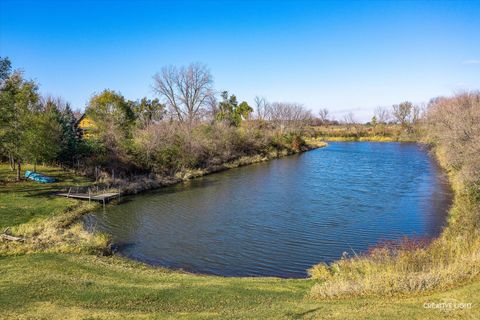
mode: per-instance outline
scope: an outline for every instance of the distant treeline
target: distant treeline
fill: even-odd
[[[426,107],[423,108],[410,102],[406,101],[389,107],[377,107],[370,121],[363,123],[359,122],[353,113],[348,113],[340,120],[336,120],[330,117],[330,113],[328,109],[321,109],[316,117],[311,120],[311,124],[314,129],[311,134],[317,137],[326,139],[335,138],[349,140],[358,140],[364,138],[369,138],[373,140],[385,141],[389,140],[398,141],[415,141],[419,139],[421,135],[421,121],[425,113]]]

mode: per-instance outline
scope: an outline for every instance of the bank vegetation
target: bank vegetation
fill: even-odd
[[[421,121],[419,129],[422,133],[422,141],[430,146],[443,168],[447,171],[454,190],[454,202],[449,214],[447,225],[440,236],[429,243],[412,239],[378,246],[365,255],[357,256],[352,253],[350,258],[343,258],[329,265],[321,263],[310,269],[310,276],[319,282],[311,289],[311,296],[318,298],[328,298],[363,295],[383,295],[408,294],[430,290],[450,288],[478,278],[480,269],[480,92],[460,93],[452,97],[432,98]]]
[[[161,185],[170,181],[176,181],[236,166],[265,160],[303,151],[322,145],[312,140],[310,145],[305,142],[306,129],[312,117],[311,112],[299,103],[269,102],[258,98],[257,111],[261,110],[260,117],[246,101],[239,101],[236,96],[226,91],[217,91],[213,85],[213,78],[207,67],[201,64],[191,64],[183,67],[167,66],[154,75],[152,86],[157,97],[153,99],[143,98],[133,101],[127,99],[118,91],[107,89],[92,95],[83,113],[74,111],[69,103],[58,97],[42,96],[35,81],[25,79],[21,70],[12,70],[9,58],[2,58],[1,62],[2,70],[0,101],[0,161],[8,162],[12,171],[16,171],[16,180],[22,179],[22,166],[32,163],[34,172],[38,163],[60,166],[104,183],[115,184],[136,185]]]

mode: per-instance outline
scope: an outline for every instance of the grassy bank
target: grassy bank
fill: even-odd
[[[480,297],[477,293],[480,288],[480,283],[476,282],[455,290],[427,295],[404,298],[357,298],[327,301],[316,301],[308,298],[308,292],[313,283],[311,280],[290,280],[271,278],[227,278],[186,274],[150,267],[116,257],[101,257],[79,254],[30,254],[13,257],[0,257],[1,270],[0,285],[0,307],[4,318],[37,319],[136,319],[140,318],[203,319],[211,318],[226,319],[412,319],[474,319],[480,316],[479,307]],[[452,301],[473,303],[472,309],[446,311],[424,308],[425,303],[439,303]]]
[[[2,231],[7,227],[13,227],[56,215],[61,214],[70,209],[77,207],[78,203],[74,200],[55,197],[52,193],[62,187],[74,185],[85,185],[91,182],[84,177],[77,176],[64,171],[57,168],[38,166],[37,170],[45,174],[58,177],[59,182],[48,184],[41,184],[31,181],[24,181],[21,183],[15,183],[15,173],[11,171],[9,165],[0,163],[0,196],[1,194],[0,208],[2,213],[0,216],[0,228]],[[25,165],[23,170],[32,170],[34,166]]]
[[[63,187],[74,185],[83,186],[92,182],[87,179],[56,168],[40,166],[36,169],[45,174],[57,177],[60,181],[50,184],[42,184],[28,180],[20,182],[14,182],[14,174],[6,164],[0,164],[0,180],[3,184],[0,188],[1,197],[0,204],[1,211],[0,220],[0,228],[2,232],[7,228],[9,233],[25,238],[25,242],[9,241],[0,242],[0,255],[13,255],[37,252],[73,252],[94,253],[103,252],[108,244],[108,238],[102,234],[92,235],[84,229],[80,219],[82,215],[94,209],[96,205],[71,199],[56,197],[54,192]],[[26,166],[25,170],[32,169]]]
[[[480,283],[477,279],[460,288],[407,297],[353,297],[336,300],[320,300],[311,295],[311,289],[319,281],[310,279],[245,278],[230,278],[196,275],[152,267],[116,256],[102,256],[102,248],[106,243],[102,237],[96,239],[85,233],[78,222],[78,217],[89,207],[84,203],[69,199],[52,197],[51,192],[56,188],[75,183],[81,184],[90,183],[85,179],[53,168],[43,167],[39,171],[59,177],[63,180],[53,185],[45,185],[32,182],[6,182],[1,187],[2,196],[0,200],[3,227],[10,226],[13,232],[25,235],[28,241],[23,244],[1,243],[0,260],[0,306],[2,317],[26,319],[34,318],[45,319],[85,318],[107,319],[142,318],[234,318],[255,319],[259,318],[312,319],[320,318],[341,319],[349,318],[362,319],[394,319],[417,318],[425,319],[452,318],[480,318],[480,297],[476,294],[480,288]],[[472,308],[447,311],[440,309],[429,309],[424,307],[424,303],[453,302],[473,303]],[[12,174],[3,164],[0,168],[2,181],[9,181]]]

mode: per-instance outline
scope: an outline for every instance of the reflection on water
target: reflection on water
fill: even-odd
[[[87,226],[111,233],[120,253],[128,257],[153,264],[195,272],[231,276],[259,276],[304,277],[308,268],[321,261],[330,262],[339,258],[343,252],[361,252],[382,240],[398,239],[404,236],[436,236],[441,231],[450,199],[450,190],[446,180],[435,163],[419,145],[405,143],[331,143],[328,147],[285,158],[223,172],[157,191],[126,198],[126,202],[120,205],[107,207],[105,212],[100,211],[87,217]]]

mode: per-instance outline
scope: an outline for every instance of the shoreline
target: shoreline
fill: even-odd
[[[10,242],[6,241],[0,242],[0,256],[9,256],[21,254],[42,253],[81,253],[107,255],[113,255],[111,236],[104,233],[94,233],[86,229],[82,218],[100,207],[100,203],[92,203],[82,200],[76,200],[68,208],[49,217],[34,219],[25,223],[11,227],[12,235],[19,236],[26,240],[20,242],[14,241]],[[138,194],[170,186],[211,174],[257,163],[263,162],[309,151],[327,146],[326,142],[315,140],[310,140],[303,149],[296,151],[289,149],[277,150],[265,155],[244,156],[230,162],[204,169],[188,170],[179,173],[173,177],[164,177],[153,179],[140,176],[133,181],[119,181],[122,189],[121,194],[126,196]],[[50,191],[49,196],[55,195],[56,191]]]
[[[335,136],[331,137],[327,136],[320,136],[319,139],[326,142],[387,142],[410,143],[419,143],[419,141],[415,139],[405,139],[389,137],[375,136],[357,137]]]
[[[143,176],[139,176],[130,181],[123,181],[119,179],[120,183],[119,185],[122,191],[120,195],[133,195],[148,191],[171,186],[183,182],[208,175],[225,171],[257,163],[267,162],[268,161],[306,152],[325,147],[328,145],[325,141],[317,139],[307,139],[306,147],[297,151],[289,149],[276,150],[264,155],[260,154],[240,157],[235,160],[221,164],[202,169],[189,169],[179,172],[175,176],[165,177],[158,177],[154,179]]]

